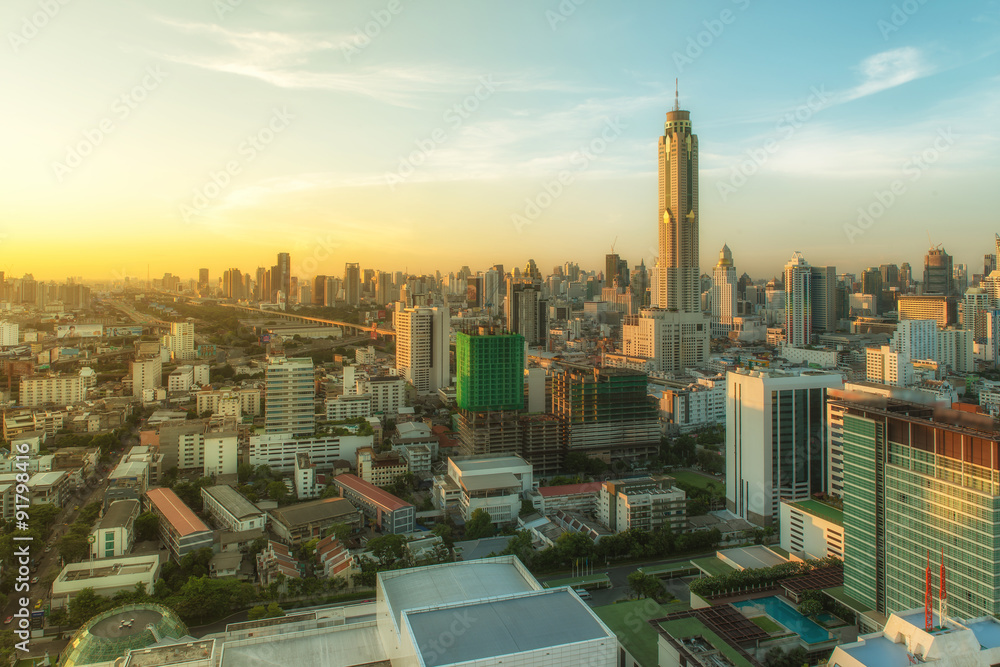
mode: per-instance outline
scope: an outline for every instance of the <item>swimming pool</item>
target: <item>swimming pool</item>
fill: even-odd
[[[829,640],[831,634],[813,621],[799,613],[794,607],[775,596],[732,603],[736,607],[742,609],[759,607],[764,613],[790,630],[796,633],[808,644],[815,644]]]

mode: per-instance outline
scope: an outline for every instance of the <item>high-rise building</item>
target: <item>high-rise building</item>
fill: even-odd
[[[459,332],[456,336],[456,403],[460,409],[473,411],[496,410],[517,410],[522,408],[524,392],[524,337],[518,334],[489,334],[482,331],[478,333]]]
[[[132,395],[141,399],[145,390],[152,390],[162,385],[162,363],[160,354],[158,353],[139,357],[131,363]]]
[[[652,398],[647,395],[646,388],[647,374],[622,367],[586,370],[572,369],[554,373],[552,383],[552,410],[564,423],[567,451],[576,451],[608,461],[638,458],[644,459],[656,455],[659,445],[658,410]]]
[[[827,389],[843,387],[843,376],[838,373],[815,371],[788,373],[776,371],[741,370],[727,374],[726,436],[726,487],[727,509],[759,526],[778,526],[780,499],[807,500],[815,493],[825,491],[827,479],[827,443],[825,419]]]
[[[19,341],[19,323],[15,322],[2,321],[0,324],[0,347],[18,346]]]
[[[811,273],[810,282],[811,296],[811,325],[814,332],[832,332],[836,330],[837,318],[837,283],[836,267],[828,266],[814,266],[810,268]]]
[[[900,287],[900,275],[899,268],[894,264],[883,264],[879,266],[879,270],[884,288],[887,289]]]
[[[326,295],[327,275],[316,275],[313,282],[312,301],[313,305],[324,306],[326,302]]]
[[[198,290],[200,294],[204,296],[208,294],[209,284],[209,269],[205,268],[199,269]]]
[[[939,326],[943,328],[957,323],[957,303],[955,298],[941,295],[910,295],[899,299],[897,303],[899,321],[910,319],[935,319]]]
[[[977,287],[971,287],[966,290],[962,305],[962,314],[961,318],[963,328],[973,331],[974,340],[979,341],[985,340],[987,334],[986,313],[990,308],[990,300],[989,295],[984,289]]]
[[[344,280],[345,300],[349,306],[359,306],[361,295],[361,278],[360,265],[357,263],[346,263]]]
[[[937,342],[938,326],[936,321],[932,319],[921,320],[915,319],[906,319],[898,322],[890,344],[892,351],[901,353],[911,360],[924,360],[935,359],[937,352]]]
[[[195,358],[195,345],[194,324],[190,322],[172,322],[170,325],[170,334],[163,336],[162,341],[163,346],[170,351],[172,359],[177,360],[187,360]]]
[[[812,275],[811,268],[805,260],[800,252],[796,251],[784,268],[785,316],[785,330],[786,342],[793,346],[804,346],[809,344],[811,340],[812,324],[812,296],[811,281]]]
[[[529,346],[537,346],[544,345],[547,339],[548,327],[548,317],[547,300],[542,298],[542,291],[540,283],[509,281],[507,287],[507,297],[504,304],[507,330],[522,335]]]
[[[315,433],[315,388],[313,362],[311,358],[290,358],[283,356],[268,357],[265,369],[265,434],[277,434],[309,435]]]
[[[393,293],[393,284],[391,274],[383,271],[378,271],[376,275],[375,294],[375,300],[377,305],[384,305],[392,303],[395,297]]]
[[[912,285],[912,271],[909,262],[905,262],[899,266],[899,281],[901,290],[905,293],[909,292]]]
[[[1000,438],[990,418],[891,399],[878,401],[842,400],[844,439],[844,593],[882,614],[923,606],[925,595],[925,569],[929,553],[935,562],[942,557],[947,572],[948,616],[971,618],[1000,615],[1000,522],[996,517],[1000,503],[1000,479],[998,475]]]
[[[712,326],[712,337],[726,337],[733,328],[733,319],[736,315],[737,292],[738,288],[736,274],[732,253],[727,244],[721,249],[719,260],[714,270],[711,298]]]
[[[700,313],[699,265],[698,138],[692,131],[689,111],[680,110],[679,103],[675,103],[674,109],[667,113],[664,134],[659,140],[659,255],[660,277],[658,307],[683,313]]]
[[[482,274],[483,280],[483,293],[482,298],[483,306],[488,312],[491,317],[497,316],[500,311],[500,305],[503,301],[502,280],[502,275],[494,267]]]
[[[447,308],[407,307],[398,304],[394,317],[394,327],[396,331],[396,369],[422,395],[430,394],[450,385],[450,315]]]
[[[952,258],[943,248],[930,248],[925,258],[924,268],[923,289],[923,294],[934,294],[948,296],[955,294],[953,286],[953,265]]]
[[[285,305],[292,299],[293,291],[291,285],[291,270],[290,257],[289,253],[277,253],[276,278],[273,279],[276,284],[276,289],[281,291],[283,295]],[[276,303],[279,302],[276,298]]]
[[[997,269],[997,254],[985,254],[984,257],[984,270],[983,275],[987,276],[993,271]]]
[[[606,254],[606,259],[604,275],[604,282],[605,288],[622,288],[625,286],[619,282],[616,285],[616,280],[619,276],[619,255],[615,253]]]

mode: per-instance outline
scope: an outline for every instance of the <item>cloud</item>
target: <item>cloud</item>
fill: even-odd
[[[863,81],[854,87],[838,94],[838,102],[848,102],[881,92],[930,75],[935,71],[933,67],[925,63],[920,51],[913,47],[901,47],[872,55],[861,62],[857,68],[863,77]]]

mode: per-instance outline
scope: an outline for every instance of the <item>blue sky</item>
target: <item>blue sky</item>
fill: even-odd
[[[9,95],[0,111],[5,213],[0,222],[5,271],[46,278],[136,275],[195,274],[198,267],[256,269],[288,250],[296,274],[340,273],[348,260],[373,268],[419,272],[521,265],[533,257],[543,270],[570,260],[597,270],[611,245],[632,264],[654,261],[656,238],[656,145],[679,78],[681,106],[690,110],[701,148],[701,257],[708,272],[724,242],[732,247],[737,268],[757,278],[776,274],[796,249],[812,263],[854,272],[885,261],[920,266],[929,239],[978,272],[1000,226],[995,222],[1000,88],[1000,5],[996,2],[875,2],[805,3],[720,0],[696,3],[564,1],[478,3],[213,1],[83,3],[10,0],[0,10],[6,44],[0,50],[0,86]]]

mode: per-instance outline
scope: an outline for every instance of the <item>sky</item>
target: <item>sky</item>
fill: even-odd
[[[976,273],[994,244],[1000,175],[1000,3],[959,0],[850,0],[834,3],[747,0],[598,2],[594,0],[509,0],[505,2],[174,0],[168,3],[133,0],[6,0],[0,7],[0,89],[5,97],[0,107],[0,268],[13,277],[31,271],[37,279],[195,276],[205,266],[214,279],[231,266],[251,273],[290,252],[294,276],[341,275],[346,261],[381,270],[416,273],[521,266],[531,257],[545,273],[569,260],[598,271],[611,247],[631,264],[653,265],[657,240],[656,145],[677,90],[700,141],[701,270],[710,273],[724,242],[732,249],[737,270],[757,278],[776,275],[796,250],[811,263],[853,272],[882,263],[921,265],[927,247],[940,245]]]

